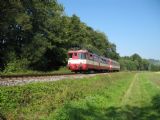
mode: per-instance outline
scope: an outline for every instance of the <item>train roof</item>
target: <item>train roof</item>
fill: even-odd
[[[89,51],[87,50],[69,50],[68,53],[79,52],[83,52],[84,53]]]

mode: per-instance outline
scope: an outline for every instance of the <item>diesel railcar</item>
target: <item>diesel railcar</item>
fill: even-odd
[[[119,71],[120,69],[120,64],[117,62],[109,58],[103,57],[90,52],[87,50],[71,50],[69,51],[68,52],[68,62],[67,67],[72,71],[77,72],[94,71]]]

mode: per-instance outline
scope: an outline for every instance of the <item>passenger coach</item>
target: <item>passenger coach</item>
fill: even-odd
[[[67,67],[72,71],[76,72],[87,71],[118,71],[120,70],[120,66],[119,63],[109,58],[107,58],[100,56],[97,55],[87,51],[88,50],[72,50],[68,52],[68,63]]]

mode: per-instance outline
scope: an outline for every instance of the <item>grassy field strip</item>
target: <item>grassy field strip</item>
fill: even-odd
[[[153,96],[154,95],[158,93],[157,91],[158,91],[157,87],[154,85],[153,84],[149,78],[148,80],[148,75],[150,74],[146,73],[137,73],[134,78],[127,91],[122,102],[122,105],[129,105],[141,107],[141,106],[145,106],[145,105],[150,103]]]
[[[132,93],[131,89],[132,90],[135,83],[137,79],[137,75],[136,73],[133,79],[125,93],[124,97],[122,99],[121,105],[125,105],[129,102],[127,101],[130,101],[130,94],[132,94],[131,91]]]
[[[151,102],[151,98],[154,97],[150,95],[148,91],[150,89],[152,89],[147,87],[146,88],[146,84],[150,84],[150,80],[145,77],[144,76],[145,73],[139,73],[139,84],[141,87],[140,86],[141,90],[140,88],[141,94],[141,101],[140,101],[141,103],[141,107],[147,105],[149,105]],[[152,87],[154,86],[149,86]]]
[[[160,89],[160,74],[157,75],[156,73],[152,74],[150,72],[149,77],[149,78],[151,81],[155,86],[156,87]]]
[[[156,75],[155,73],[145,73],[141,75],[142,80],[143,78],[144,83],[144,87],[147,92],[151,97],[157,94],[160,94],[160,87],[158,83],[160,83],[160,75]]]
[[[144,104],[145,99],[148,98],[148,94],[147,93],[143,88],[143,86],[142,88],[143,84],[139,73],[137,73],[132,81],[132,82],[129,87],[128,90],[127,90],[122,102],[122,106],[128,105],[137,106],[142,106],[142,104]]]

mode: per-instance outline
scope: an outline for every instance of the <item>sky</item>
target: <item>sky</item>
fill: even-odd
[[[58,0],[59,4],[60,3],[64,6],[66,15],[71,16],[75,13],[79,18],[80,16],[81,21],[85,23],[89,26],[106,34],[110,42],[115,43],[117,47],[117,52],[122,56],[129,56],[135,53],[138,53],[142,58],[146,58],[146,59],[150,58],[159,59],[160,61],[160,0]]]

